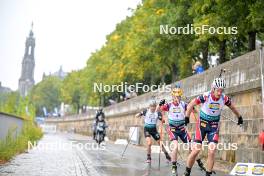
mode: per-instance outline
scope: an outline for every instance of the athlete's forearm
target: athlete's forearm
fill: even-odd
[[[138,118],[139,116],[140,118],[142,114],[140,113],[138,113],[134,116]]]
[[[158,104],[156,107],[156,111],[155,109],[156,112],[161,112],[161,108]]]
[[[170,124],[168,122],[168,117],[166,116],[165,115],[164,113],[163,118],[165,125],[166,125]]]
[[[241,116],[237,109],[236,108],[232,103],[229,107],[232,111],[237,117],[238,118]]]
[[[188,105],[187,108],[186,113],[186,117],[190,117],[191,112],[192,112],[194,107],[196,104],[196,102],[194,98]]]

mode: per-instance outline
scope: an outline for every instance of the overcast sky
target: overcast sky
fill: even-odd
[[[68,72],[72,70],[83,68],[91,53],[100,48],[105,42],[105,37],[115,29],[115,25],[132,13],[128,8],[134,9],[142,0],[0,0],[0,79],[2,86],[6,86],[16,90],[18,87],[18,80],[21,74],[21,65],[24,53],[26,37],[29,35],[32,20],[34,22],[33,31],[36,39],[35,56],[35,81],[38,82],[41,80],[43,72],[48,73],[57,71],[62,64],[63,70]]]

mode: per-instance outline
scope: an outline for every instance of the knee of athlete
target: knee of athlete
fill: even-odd
[[[178,143],[179,142],[175,141],[173,143],[173,150],[176,151],[178,150]]]
[[[197,143],[193,143],[195,144],[191,144],[191,149],[193,153],[195,151],[199,153],[201,151],[202,147],[202,145]]]
[[[208,150],[208,155],[213,156],[215,155],[215,150]]]
[[[209,142],[208,148],[208,152],[214,153],[216,149],[217,145],[217,144],[211,142],[210,144]]]
[[[200,151],[201,150],[197,150],[194,152],[194,156],[197,157],[199,155]]]
[[[174,143],[174,150],[178,150],[178,146],[179,148],[178,144],[179,143]]]
[[[148,140],[147,143],[148,146],[151,146],[152,144],[151,140]]]
[[[194,148],[191,152],[191,154],[195,156],[196,158],[198,156],[201,150],[200,148]]]

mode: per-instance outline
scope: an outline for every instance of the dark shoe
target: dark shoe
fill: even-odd
[[[203,163],[202,163],[201,159],[198,159],[196,160],[199,167],[202,171],[206,171],[206,168],[205,168]]]
[[[191,170],[190,168],[186,167],[186,169],[183,176],[190,176]]]
[[[185,171],[183,176],[190,176],[190,172],[189,174],[187,171]]]
[[[212,172],[210,172],[206,171],[206,176],[211,176],[212,174]]]

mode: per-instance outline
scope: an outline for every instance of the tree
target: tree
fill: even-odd
[[[218,54],[222,63],[255,48],[254,44],[256,33],[260,39],[263,39],[264,17],[264,6],[261,0],[231,1],[225,0],[195,0],[191,1],[185,0],[178,1],[174,0],[143,0],[141,4],[135,9],[133,15],[129,17],[117,24],[115,30],[106,37],[106,43],[98,50],[91,54],[87,61],[86,65],[83,69],[71,72],[65,79],[62,84],[62,99],[65,103],[72,104],[77,112],[82,105],[101,106],[107,105],[107,99],[119,96],[123,92],[99,92],[93,89],[95,84],[110,85],[115,85],[124,82],[131,84],[139,82],[149,85],[157,84],[161,82],[170,83],[191,75],[191,66],[193,60],[201,60],[206,70],[209,66],[208,59],[209,55]],[[196,27],[207,25],[215,27],[237,27],[238,34],[214,34],[206,33],[202,35],[160,34],[160,25],[183,27],[191,23]]]
[[[36,114],[39,116],[43,116],[43,108],[45,107],[48,111],[49,112],[54,112],[54,108],[58,108],[60,106],[61,102],[61,90],[63,85],[61,80],[57,77],[53,76],[49,76],[47,77],[32,88],[30,95],[30,100],[34,105],[36,110]]]
[[[5,93],[1,93],[0,100],[0,111],[3,112],[19,116],[23,118],[32,120],[35,116],[35,109],[32,103],[30,102],[28,97],[21,97],[19,93],[20,92],[14,91],[13,92]]]

